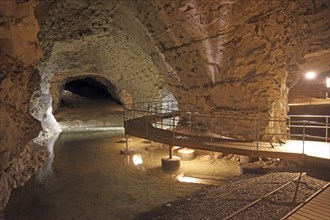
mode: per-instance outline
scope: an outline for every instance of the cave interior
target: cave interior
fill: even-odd
[[[305,140],[305,131],[310,135],[306,140],[321,137],[328,143],[329,136],[330,98],[330,42],[330,0],[304,1],[282,1],[272,0],[248,1],[210,0],[206,1],[184,0],[129,1],[115,0],[108,1],[68,0],[37,1],[33,0],[0,0],[0,209],[0,220],[9,201],[8,215],[17,218],[24,217],[14,214],[17,203],[10,202],[11,194],[17,189],[35,188],[32,182],[40,180],[47,181],[47,175],[56,175],[56,169],[66,167],[71,162],[80,159],[74,155],[72,160],[61,160],[72,153],[68,150],[81,145],[85,152],[80,155],[88,161],[106,157],[108,153],[105,142],[115,147],[117,153],[130,142],[124,130],[126,112],[137,106],[147,106],[149,115],[155,114],[152,103],[173,103],[191,120],[202,115],[227,115],[235,119],[221,124],[221,132],[211,134],[211,139],[225,134],[230,138],[241,141],[249,140],[250,136],[244,134],[248,132],[265,141],[281,144],[284,139],[269,137],[269,132],[280,133],[287,129],[286,120],[291,115],[304,115],[303,127],[307,123],[315,125],[313,129],[292,128],[292,132],[303,133],[294,140]],[[124,164],[140,176],[146,169],[141,160],[154,154],[148,152],[141,156],[110,157],[116,166]],[[160,172],[160,152],[172,155],[172,146],[164,146],[147,140],[135,142],[135,136],[131,145],[141,147],[141,152],[149,148],[156,149],[157,167],[150,169],[160,175],[168,175]],[[150,211],[152,206],[144,207],[137,205],[138,209],[129,214],[122,210],[111,214],[116,219],[135,218],[142,210]],[[29,215],[30,219],[55,218],[51,211],[44,214],[35,210],[38,216]],[[201,118],[196,127],[211,128],[219,126]],[[236,162],[227,166],[233,176],[240,160],[238,155],[230,157]],[[67,154],[57,159],[62,162],[57,164],[53,152],[61,153],[62,145],[69,146],[65,150]],[[257,125],[244,120],[252,118],[263,122],[258,125],[258,136],[250,128]],[[94,140],[97,152],[89,152],[92,147],[86,147],[87,137]],[[111,138],[103,140],[96,131],[112,131]],[[214,162],[215,154],[220,158],[218,153],[208,152],[208,158]],[[108,214],[105,208],[100,211],[100,219]],[[164,186],[165,191],[175,198],[174,192]],[[70,164],[70,172],[78,172],[74,164]],[[171,184],[166,176],[161,176],[163,183]],[[82,129],[87,128],[94,132],[81,134]],[[92,179],[99,168],[92,167],[94,173],[88,176]],[[78,218],[80,210],[75,210],[71,216]],[[186,190],[181,196],[186,196],[194,190]],[[275,123],[274,119],[284,120],[284,123]],[[19,191],[13,200],[22,197]],[[97,180],[101,190],[104,182]],[[174,139],[175,122],[173,122],[172,130]],[[120,181],[122,176],[113,176]],[[54,205],[44,198],[49,206]],[[152,184],[154,179],[146,177]],[[196,168],[200,175],[206,175]],[[108,176],[100,176],[108,181]],[[87,210],[85,216],[93,212]],[[150,198],[157,200],[151,193]],[[208,171],[213,172],[211,165]],[[62,213],[70,215],[69,211]],[[84,179],[85,172],[80,178]],[[68,180],[75,182],[74,178]]]

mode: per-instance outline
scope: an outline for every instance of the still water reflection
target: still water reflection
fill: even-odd
[[[121,132],[97,132],[63,133],[53,140],[53,147],[49,145],[50,156],[37,175],[28,182],[24,187],[14,190],[8,205],[5,210],[6,219],[50,219],[58,219],[62,220],[69,219],[132,219],[138,214],[174,200],[182,196],[188,196],[194,191],[203,186],[177,182],[176,176],[183,171],[189,172],[198,171],[201,167],[208,168],[213,167],[216,172],[220,172],[223,178],[234,174],[232,172],[219,169],[218,165],[209,161],[196,159],[198,166],[183,161],[181,170],[175,173],[164,173],[160,167],[161,157],[167,154],[167,149],[145,150],[148,144],[139,139],[135,139],[131,144],[137,151],[135,155],[125,156],[118,153],[124,147],[124,143],[117,143],[123,136]],[[227,164],[232,170],[236,170],[236,165]]]

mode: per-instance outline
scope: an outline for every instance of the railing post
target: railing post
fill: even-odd
[[[222,135],[222,131],[223,119],[221,115],[219,121],[220,119],[220,125],[219,128],[220,126],[219,132],[220,130],[220,140]]]
[[[149,131],[148,127],[149,121],[149,116],[147,111],[146,124],[146,138],[150,137],[149,136]]]
[[[156,105],[155,110],[154,116],[157,117],[157,108],[158,108]],[[156,119],[155,121],[154,124],[155,122],[155,127],[158,128],[158,123]]]
[[[125,151],[127,152],[129,148],[128,145],[128,137],[125,133],[125,138],[126,144]]]
[[[302,153],[305,154],[305,148],[304,150],[305,146],[305,121],[303,124],[303,146]]]
[[[285,125],[284,130],[285,128],[284,135],[284,141],[286,145],[288,138],[288,129],[287,124],[288,122],[286,118],[284,121]]]
[[[253,136],[253,141],[256,141],[257,137],[256,137],[257,123],[256,116],[254,119],[254,123]]]
[[[325,134],[326,138],[325,136],[325,141],[328,142],[328,134],[329,124],[328,126],[329,122],[329,116],[326,116],[326,136]]]
[[[163,128],[163,120],[165,119],[161,118],[161,123],[160,121],[161,125],[160,124],[161,128],[162,130]]]
[[[126,128],[125,124],[126,118],[126,109],[124,106],[123,118],[123,122],[125,133],[126,135]]]
[[[256,136],[257,140],[257,147],[256,145],[257,149],[257,153],[258,152],[259,144],[259,117],[257,120],[257,129],[256,133],[257,137]]]
[[[289,115],[288,119],[289,117],[288,122],[288,139],[291,139],[291,118]]]
[[[175,142],[175,127],[174,129],[175,125],[175,118],[173,115],[172,126],[173,126],[172,129],[172,146],[170,148],[170,160],[172,157],[172,147],[174,146]]]
[[[213,118],[211,118],[211,147],[213,147]]]
[[[126,129],[127,129],[126,120],[126,109],[124,106],[124,111],[123,118],[124,122],[123,120],[124,126],[124,131],[126,145],[125,148],[126,153],[128,150],[128,139]]]
[[[189,133],[193,132],[192,131],[192,113],[190,112],[188,112],[189,116]]]
[[[173,155],[172,147],[174,146],[169,146],[169,159],[172,159]]]

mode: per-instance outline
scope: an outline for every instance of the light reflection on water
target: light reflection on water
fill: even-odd
[[[135,149],[136,155],[120,155],[119,150],[125,148],[125,143],[119,143],[123,136],[122,132],[104,131],[102,132],[79,132],[63,133],[48,143],[56,142],[53,148],[49,146],[50,156],[36,177],[32,179],[23,187],[14,192],[5,211],[6,216],[10,219],[62,219],[130,219],[139,214],[183,196],[189,196],[193,191],[200,189],[203,185],[179,182],[177,178],[180,173],[199,175],[215,175],[222,179],[234,175],[237,169],[237,165],[218,161],[211,161],[204,156],[200,156],[191,161],[181,161],[181,169],[172,173],[165,172],[160,168],[161,157],[168,154],[168,148],[149,150],[144,150],[151,144],[135,137],[129,145]]]
[[[31,179],[24,187],[20,188],[13,193],[5,212],[8,219],[92,219],[131,219],[136,215],[190,193],[200,187],[187,187],[177,182],[175,178],[176,174],[164,173],[160,167],[160,158],[167,154],[167,149],[150,152],[143,149],[149,144],[144,144],[141,140],[138,144],[142,148],[137,150],[138,155],[120,155],[118,151],[124,147],[124,143],[117,143],[123,136],[115,132],[76,132],[74,133],[64,133],[60,134],[53,148],[49,145],[50,156],[36,177]]]

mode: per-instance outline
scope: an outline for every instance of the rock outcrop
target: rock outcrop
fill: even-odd
[[[25,3],[16,3],[15,1],[5,0],[1,0],[0,3],[0,54],[10,56],[15,58],[25,63],[30,64],[34,63],[40,59],[42,55],[42,51],[40,49],[37,38],[37,35],[39,31],[39,26],[36,20],[34,11],[35,7],[34,3],[35,4],[34,0],[23,2]]]
[[[329,35],[329,1],[299,1],[293,2],[271,1],[259,1],[255,2],[243,1],[214,0],[206,1],[190,1],[138,1],[130,7],[135,9],[135,15],[145,26],[168,63],[173,69],[172,74],[167,73],[165,79],[174,95],[180,104],[182,110],[191,110],[209,112],[219,112],[220,114],[241,115],[253,118],[257,117],[268,120],[272,117],[284,117],[287,112],[287,98],[288,90],[305,71],[311,67],[311,60],[315,56],[313,67],[320,71],[329,70],[329,50],[330,46]],[[273,125],[269,123],[262,126],[261,131],[274,129]]]
[[[40,123],[29,114],[29,103],[31,95],[39,86],[40,77],[35,69],[9,57],[1,57],[0,66],[0,191],[0,210],[3,209],[8,200],[12,189],[24,184],[38,169],[47,155],[47,149],[39,146],[32,143],[32,139],[36,137],[41,129]]]
[[[305,2],[286,2],[265,0],[256,2],[219,0],[199,1],[142,1],[67,1],[40,2],[37,9],[38,19],[41,25],[40,40],[46,58],[41,72],[51,84],[54,75],[62,75],[63,80],[70,75],[91,74],[106,77],[112,84],[131,95],[133,102],[159,98],[163,89],[171,91],[183,111],[210,112],[253,118],[259,118],[268,121],[272,118],[284,118],[288,112],[287,98],[289,90],[297,81],[305,71],[313,66],[321,71],[329,70],[329,2],[325,0]],[[260,124],[260,132],[279,131],[283,129],[283,124],[268,122]],[[230,130],[233,124],[228,124],[226,129]]]
[[[12,189],[24,184],[38,169],[47,155],[47,149],[39,146],[32,143],[32,139],[36,137],[41,129],[40,123],[34,119],[29,113],[29,104],[32,93],[39,88],[40,77],[34,65],[34,63],[41,58],[41,52],[38,47],[36,36],[38,31],[38,25],[34,16],[34,7],[32,1],[22,4],[18,4],[14,1],[8,1],[2,0],[0,3],[0,193],[0,213],[6,204],[9,198]]]
[[[105,78],[110,86],[109,91],[113,96],[118,98],[124,105],[129,106],[131,102],[138,102],[158,99],[164,96],[168,93],[167,88],[162,76],[153,62],[151,55],[154,51],[152,40],[145,32],[144,28],[125,6],[123,1],[96,1],[90,2],[78,1],[54,1],[52,4],[44,2],[39,3],[37,10],[37,17],[41,28],[39,36],[45,57],[39,68],[42,78],[42,87],[51,87],[50,91],[53,97],[53,107],[54,111],[58,107],[60,90],[66,82],[78,77],[89,76],[97,78]]]

